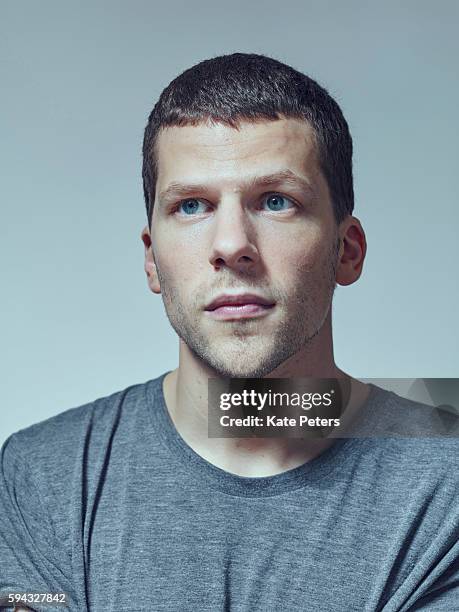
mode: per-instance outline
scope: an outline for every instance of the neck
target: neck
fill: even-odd
[[[208,428],[208,378],[222,378],[216,371],[203,362],[192,353],[184,342],[180,339],[180,356],[179,367],[165,377],[163,389],[167,408],[177,431],[189,446],[206,460],[220,468],[242,476],[268,476],[294,468],[318,456],[334,443],[333,439],[263,438],[209,438],[207,434]],[[308,345],[285,361],[264,378],[331,378],[346,379],[351,385],[351,395],[346,413],[353,418],[368,396],[369,388],[339,369],[334,362],[331,332],[331,325],[324,325],[321,331]]]

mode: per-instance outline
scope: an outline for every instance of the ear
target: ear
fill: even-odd
[[[336,282],[341,285],[349,285],[357,281],[361,274],[366,253],[367,247],[365,234],[359,220],[355,217],[350,215],[342,221],[339,227],[340,246],[337,264],[336,278]]]
[[[156,266],[153,253],[151,235],[148,226],[145,226],[142,230],[141,235],[141,239],[144,244],[145,250],[145,256],[144,269],[147,276],[147,281],[150,288],[153,293],[161,294],[161,290]]]

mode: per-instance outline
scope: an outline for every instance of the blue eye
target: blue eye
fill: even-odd
[[[291,208],[295,208],[296,205],[288,198],[279,194],[271,194],[263,198],[263,204],[267,203],[269,212],[275,212],[287,210]],[[192,198],[181,201],[177,206],[176,211],[188,216],[192,216],[196,213],[203,212],[203,210],[199,210],[199,206],[202,205],[206,206],[203,202],[197,199]]]
[[[282,206],[286,203],[291,203],[293,208],[295,205],[290,199],[283,196],[279,194],[272,194],[268,196],[263,200],[270,206],[270,212],[275,212],[285,210],[289,209]]]
[[[197,210],[201,202],[199,200],[193,199],[188,199],[179,203],[177,210],[179,210],[183,205],[183,211],[184,211],[186,215],[193,215]]]

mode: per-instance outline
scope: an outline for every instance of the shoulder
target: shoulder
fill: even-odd
[[[139,431],[143,431],[150,407],[155,404],[162,377],[143,383],[134,385],[63,412],[14,433],[4,442],[0,451],[0,515],[8,511],[14,520],[18,513],[46,538],[46,533],[56,532],[59,542],[64,542],[70,552],[72,548],[70,521],[76,519],[79,526],[84,519],[81,513],[96,502],[99,483],[103,483],[109,463],[115,475],[122,471],[125,460],[125,449],[135,448]]]
[[[83,460],[83,454],[98,446],[104,446],[121,424],[125,425],[139,416],[139,412],[148,400],[148,394],[155,393],[162,376],[158,378],[130,386],[76,407],[71,408],[49,418],[22,429],[9,436],[2,446],[2,461],[7,464],[13,462],[27,466],[31,470],[44,474],[48,469],[52,472],[67,471],[75,462]]]
[[[430,476],[437,480],[443,477],[447,480],[455,479],[459,485],[459,414],[451,407],[433,406],[404,397],[371,384],[372,390],[363,419],[358,426],[358,437],[369,438],[368,442],[379,457],[379,461],[386,465],[393,464],[393,468],[406,476],[410,473],[424,479]]]

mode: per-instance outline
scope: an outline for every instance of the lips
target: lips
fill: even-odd
[[[266,307],[274,306],[274,302],[255,294],[243,294],[233,295],[223,294],[214,299],[205,309],[207,311],[212,311],[226,306],[233,307],[248,305],[256,305]]]
[[[273,310],[274,312],[275,305],[268,306],[252,303],[248,303],[241,305],[223,305],[209,311],[205,311],[205,316],[209,317],[215,320],[226,321],[232,321],[244,319],[253,319],[268,316]]]

